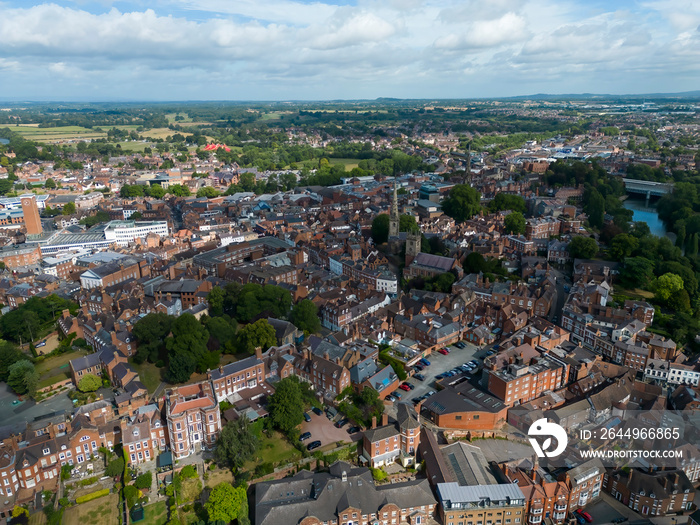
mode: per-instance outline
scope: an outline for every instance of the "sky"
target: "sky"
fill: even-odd
[[[615,94],[677,92],[700,89],[700,3],[696,0],[285,0],[57,0],[51,3],[28,0],[0,1],[0,100],[43,101],[298,100],[370,99],[381,97],[432,99],[517,96],[534,94],[597,93]]]

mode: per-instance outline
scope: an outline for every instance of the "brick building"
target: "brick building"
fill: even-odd
[[[215,442],[221,429],[221,419],[217,400],[211,381],[208,380],[198,383],[176,387],[166,392],[165,399],[165,405],[167,424],[171,446],[175,459],[185,457],[202,448],[212,446]]]

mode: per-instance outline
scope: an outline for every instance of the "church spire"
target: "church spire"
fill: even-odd
[[[398,238],[400,225],[400,220],[398,208],[397,185],[396,177],[394,177],[394,181],[393,194],[390,217],[389,230],[389,239]]]

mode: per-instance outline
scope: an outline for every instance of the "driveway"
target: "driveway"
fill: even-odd
[[[303,421],[300,431],[302,433],[309,431],[312,437],[305,441],[307,444],[316,440],[320,440],[323,446],[334,443],[341,442],[345,442],[358,441],[362,435],[361,431],[351,436],[347,433],[347,429],[353,424],[349,423],[342,428],[336,428],[332,422],[328,420],[325,414],[319,416],[309,410],[308,414],[312,417],[310,422]]]

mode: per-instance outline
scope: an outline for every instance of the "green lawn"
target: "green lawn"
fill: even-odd
[[[144,507],[144,514],[145,512],[144,520],[139,522],[144,525],[164,525],[168,520],[168,510],[165,501],[160,501],[158,502]]]
[[[258,420],[252,426],[252,431],[258,436],[260,444],[255,458],[244,465],[244,468],[253,471],[257,465],[263,463],[271,463],[274,465],[291,462],[301,458],[301,453],[291,445],[281,433],[276,431],[271,432],[267,435],[263,433],[263,420]]]
[[[132,362],[131,364],[138,373],[141,381],[147,389],[149,393],[153,393],[162,381],[161,370],[152,363],[145,362],[139,365]]]
[[[361,159],[341,158],[328,158],[329,163],[332,165],[343,165],[348,172],[354,168],[358,166]],[[313,159],[295,163],[300,166],[303,165],[310,168],[314,167],[318,167],[319,159]]]
[[[81,525],[97,523],[107,525],[116,525],[119,521],[118,496],[115,492],[107,496],[95,499],[81,504],[66,508],[64,514],[62,523],[66,525]]]
[[[36,371],[41,375],[46,373],[47,377],[53,375],[58,375],[62,373],[70,373],[69,362],[73,359],[87,355],[88,351],[73,351],[44,359],[36,364]]]
[[[70,378],[69,372],[65,372],[61,371],[58,375],[51,375],[45,378],[40,380],[37,385],[37,388],[40,389],[44,388],[64,380]]]

